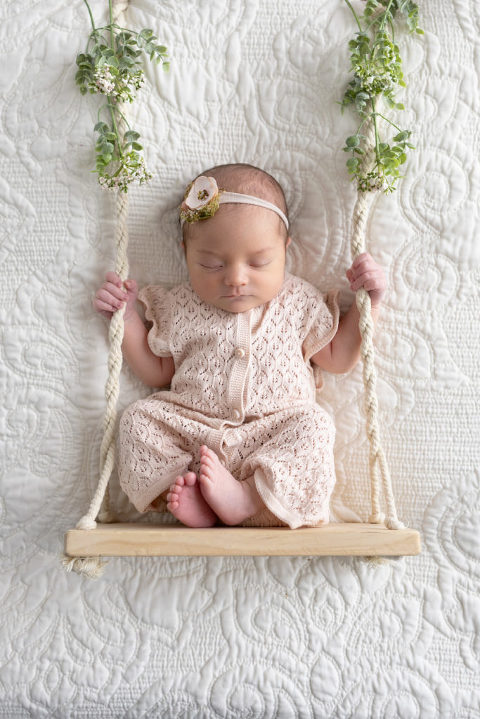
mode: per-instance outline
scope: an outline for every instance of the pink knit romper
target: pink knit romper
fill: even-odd
[[[154,355],[174,357],[175,371],[169,390],[161,390],[129,406],[121,417],[118,445],[118,467],[121,486],[139,512],[165,510],[165,504],[154,502],[174,481],[176,476],[190,470],[199,474],[199,446],[205,444],[216,452],[222,462],[238,481],[251,477],[266,507],[244,522],[244,526],[318,526],[329,522],[329,501],[335,482],[333,451],[335,429],[331,418],[316,402],[315,391],[322,386],[321,369],[310,362],[310,357],[331,341],[338,328],[339,312],[336,294],[325,295],[305,280],[286,272],[284,282],[277,296],[267,303],[242,313],[231,313],[202,301],[187,282],[169,289],[148,285],[138,294],[146,309],[145,316],[152,324],[147,341]]]

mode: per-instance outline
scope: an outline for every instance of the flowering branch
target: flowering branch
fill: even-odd
[[[395,101],[394,94],[397,86],[405,87],[399,50],[394,37],[394,19],[398,10],[404,16],[410,33],[424,34],[418,26],[418,6],[411,0],[367,0],[363,14],[358,16],[349,0],[345,0],[353,15],[359,30],[349,44],[351,55],[351,68],[355,74],[348,85],[341,104],[343,111],[346,106],[353,104],[362,120],[355,134],[347,138],[343,150],[352,154],[346,163],[348,171],[357,182],[358,191],[379,190],[391,192],[400,176],[400,167],[406,160],[407,149],[415,148],[408,142],[412,131],[403,130],[377,110],[381,97],[390,109],[403,110],[404,105]],[[373,169],[363,167],[366,152],[365,137],[361,132],[363,125],[369,120],[373,122],[375,135],[374,160]],[[379,116],[397,131],[390,142],[383,142],[379,135],[377,120]]]
[[[147,28],[137,32],[121,27],[113,22],[112,0],[108,0],[110,23],[104,27],[96,28],[89,3],[85,0],[92,27],[85,52],[78,55],[76,61],[78,68],[75,79],[82,96],[88,92],[106,96],[106,103],[100,107],[94,131],[98,133],[96,145],[96,172],[101,186],[106,189],[116,189],[127,192],[130,184],[137,180],[141,185],[153,176],[147,172],[142,154],[143,148],[139,141],[140,134],[132,129],[119,109],[119,102],[133,102],[144,81],[144,73],[139,58],[144,51],[151,60],[162,64],[163,70],[168,70],[167,48],[159,43],[152,30]],[[118,126],[121,117],[128,129],[121,138]],[[107,116],[100,121],[100,114],[103,110]]]

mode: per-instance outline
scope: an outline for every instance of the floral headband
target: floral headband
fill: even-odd
[[[199,176],[187,188],[180,210],[180,222],[182,227],[185,222],[194,222],[212,217],[217,211],[220,204],[229,203],[234,203],[256,205],[273,211],[282,219],[288,231],[289,225],[287,217],[276,205],[255,196],[219,190],[216,180],[212,177]]]

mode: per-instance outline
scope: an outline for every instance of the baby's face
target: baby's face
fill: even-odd
[[[201,299],[214,306],[229,312],[239,313],[268,302],[278,294],[284,281],[286,250],[291,240],[290,236],[286,243],[280,227],[280,221],[274,212],[256,206],[238,205],[220,206],[214,217],[192,224],[187,240],[186,257],[191,286]]]

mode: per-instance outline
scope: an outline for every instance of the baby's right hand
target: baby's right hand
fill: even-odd
[[[107,272],[105,276],[105,281],[101,288],[96,292],[93,304],[95,310],[105,317],[111,319],[112,315],[126,303],[124,318],[126,321],[135,311],[135,304],[138,292],[137,284],[135,280],[128,279],[123,283],[119,276],[113,272]]]

